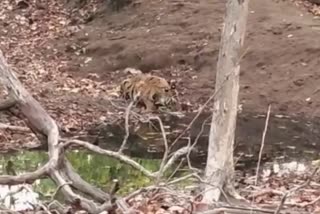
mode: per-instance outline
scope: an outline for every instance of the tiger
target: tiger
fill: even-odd
[[[120,96],[126,100],[130,100],[136,102],[138,106],[144,107],[144,112],[152,112],[156,110],[160,107],[170,107],[175,101],[174,95],[174,91],[176,87],[174,81],[168,81],[161,77],[149,74],[136,74],[129,78],[123,80],[120,85]]]

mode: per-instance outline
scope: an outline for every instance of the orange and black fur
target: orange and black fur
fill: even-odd
[[[129,78],[122,81],[120,85],[120,94],[124,99],[133,101],[134,99],[138,105],[143,106],[147,112],[153,111],[157,109],[161,106],[169,107],[175,102],[174,95],[174,91],[175,87],[174,83],[169,83],[163,78],[156,76],[148,74],[137,74]]]

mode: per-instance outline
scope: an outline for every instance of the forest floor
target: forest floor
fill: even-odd
[[[66,5],[64,0],[50,1],[39,1],[35,0],[23,1],[2,0],[0,11],[0,48],[23,84],[46,109],[64,131],[70,134],[78,134],[99,121],[112,121],[118,118],[124,111],[118,103],[117,87],[120,81],[126,77],[125,68],[134,68],[178,81],[177,88],[181,102],[186,104],[185,112],[193,112],[213,94],[216,68],[219,50],[220,32],[225,12],[225,1],[217,0],[177,0],[173,1],[153,0],[137,0],[118,11],[113,10],[100,0],[92,1],[88,4],[73,6],[72,2]],[[308,118],[320,116],[320,84],[320,74],[318,70],[320,63],[320,16],[319,7],[302,1],[276,0],[263,1],[251,0],[243,58],[241,63],[240,94],[239,102],[243,112],[250,112],[254,114],[265,113],[270,103],[274,114],[293,115]],[[22,138],[7,131],[0,131],[1,152],[34,145],[32,136]],[[20,125],[25,123],[9,114],[0,114],[0,122]]]
[[[101,0],[92,1],[88,4],[74,6],[72,0],[67,6],[63,0],[50,2],[32,1],[15,1],[4,0],[0,9],[0,48],[23,83],[41,103],[64,131],[78,134],[87,127],[100,121],[112,121],[125,111],[118,107],[117,86],[127,75],[123,70],[128,67],[139,69],[145,72],[150,72],[178,82],[177,87],[181,103],[185,103],[185,111],[194,111],[212,95],[214,88],[214,78],[219,49],[220,31],[225,11],[225,2],[220,0],[208,1],[163,1],[157,0],[137,1],[117,11],[112,10]],[[320,65],[320,21],[317,16],[318,7],[303,2],[277,1],[263,1],[251,0],[243,59],[241,63],[240,105],[244,112],[265,113],[269,104],[272,104],[272,114],[297,115],[309,118],[320,115],[320,89],[318,83],[320,75],[316,68]],[[3,114],[2,121],[21,124],[19,120]],[[8,140],[11,136],[2,136]],[[24,139],[23,146],[27,145]]]

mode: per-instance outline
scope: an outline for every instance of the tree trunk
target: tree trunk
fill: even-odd
[[[217,69],[215,89],[217,93],[215,99],[209,141],[207,163],[205,173],[205,178],[208,183],[205,187],[204,201],[209,202],[220,200],[221,193],[226,193],[230,196],[237,197],[236,193],[233,186],[234,171],[233,154],[234,139],[236,123],[238,101],[239,85],[239,80],[241,53],[240,53],[244,40],[246,28],[246,23],[248,11],[248,4],[249,0],[228,0],[224,27],[222,33],[219,56],[217,65]]]

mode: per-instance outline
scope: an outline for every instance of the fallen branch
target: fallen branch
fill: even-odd
[[[250,207],[231,206],[226,206],[222,205],[221,207],[215,208],[211,210],[207,211],[197,212],[195,213],[208,214],[218,214],[222,213],[239,214],[274,214],[275,211],[273,210],[265,209]],[[307,212],[304,213],[299,211],[299,212],[290,211],[290,214],[307,214]]]
[[[84,141],[78,140],[71,140],[63,139],[63,141],[66,141],[62,147],[66,147],[72,144],[76,144],[96,153],[106,155],[110,157],[115,158],[124,163],[129,165],[143,173],[146,176],[155,178],[159,176],[160,172],[160,170],[156,172],[152,172],[146,169],[141,165],[132,159],[125,155],[118,153],[120,152],[115,152],[103,149],[99,147]],[[187,147],[183,147],[174,153],[174,154],[165,165],[164,165],[161,173],[165,172],[165,171],[173,165],[176,160],[187,153],[188,149]]]
[[[0,178],[0,184],[5,185],[15,185],[24,183],[28,183],[31,184],[36,180],[43,177],[47,176],[51,167],[55,167],[55,163],[52,162],[54,161],[50,161],[37,170],[33,172],[29,172],[24,174],[14,176],[12,175],[1,175]]]
[[[0,123],[0,129],[4,129],[14,131],[24,132],[28,132],[32,131],[30,129],[26,127],[18,126],[9,125],[2,123]]]
[[[135,101],[135,100],[131,102],[130,103],[126,110],[125,115],[125,136],[123,140],[122,144],[119,150],[118,149],[118,153],[122,153],[124,148],[126,144],[130,134],[129,129],[129,117],[131,109]]]
[[[152,173],[145,170],[142,170],[143,167],[139,164],[131,159],[127,156],[120,153],[102,149],[88,142],[74,139],[62,138],[60,138],[60,141],[65,142],[64,146],[62,147],[67,147],[72,144],[74,144],[85,147],[87,149],[97,153],[107,155],[107,156],[115,158],[141,171],[147,176],[151,177],[155,177],[156,174],[159,174],[159,172]],[[191,149],[187,146],[181,148],[169,156],[171,157],[163,166],[162,172],[164,172],[170,168],[175,162],[178,159],[187,154],[190,150]],[[12,130],[30,132],[30,129],[26,128],[27,127],[15,126],[11,126],[6,124],[0,123],[0,129],[3,128],[8,128]],[[165,145],[167,145],[167,141],[165,140]],[[168,154],[163,156],[168,157]],[[0,177],[0,184],[1,182],[1,175]],[[163,138],[166,139],[164,135]]]
[[[11,99],[15,101],[13,102],[27,120],[27,123],[29,127],[36,135],[41,142],[48,144],[49,161],[44,166],[32,173],[27,173],[17,176],[0,176],[0,184],[11,184],[28,183],[44,176],[49,176],[58,186],[67,183],[62,170],[66,170],[66,163],[68,163],[64,156],[62,149],[59,145],[59,130],[57,125],[55,122],[40,104],[39,102],[35,100],[23,86],[14,73],[9,67],[1,51],[0,52],[0,81],[7,90]],[[64,185],[61,190],[67,200],[71,202],[78,200],[80,207],[93,213],[97,213],[103,211],[109,204],[100,205],[79,195],[75,194],[69,185]]]
[[[194,149],[197,144],[199,139],[204,131],[205,126],[207,122],[212,116],[211,114],[210,116],[206,118],[202,124],[201,129],[196,137],[194,141],[191,146],[191,139],[189,140],[188,145],[189,148],[187,156],[188,167],[192,170],[199,172],[200,172],[200,171],[192,166],[190,158],[191,151]]]
[[[265,125],[262,137],[260,150],[259,153],[259,157],[257,165],[256,174],[255,185],[257,185],[259,175],[259,171],[261,162],[262,154],[265,142],[265,138],[268,127],[270,115],[271,107],[271,105],[269,105],[266,119],[265,124]]]
[[[12,107],[17,103],[15,99],[11,97],[12,98],[8,98],[5,100],[0,102],[0,111],[6,110]]]
[[[259,176],[259,172],[261,163],[262,153],[264,148],[266,132],[267,132],[269,121],[271,106],[270,104],[268,107],[267,115],[266,117],[264,130],[262,136],[261,144],[259,152],[259,156],[257,165],[255,181],[255,186],[257,186]],[[253,197],[252,196],[251,204],[253,204],[253,202],[255,198]]]
[[[167,171],[175,162],[177,160],[188,153],[189,149],[189,147],[187,146],[185,147],[183,147],[178,150],[171,155],[171,157],[164,166],[163,168],[163,172]]]
[[[285,194],[281,191],[272,189],[265,189],[267,190],[263,190],[256,192],[258,193],[254,193],[248,196],[249,199],[252,199],[266,195],[272,194],[273,195],[277,195],[282,196]]]
[[[160,118],[152,118],[158,120],[160,125],[165,147],[165,152],[158,172],[151,172],[136,162],[125,155],[121,154],[129,135],[129,118],[130,108],[127,109],[126,118],[126,135],[118,152],[114,152],[105,150],[86,142],[78,140],[66,140],[60,138],[59,130],[57,124],[40,104],[39,102],[32,97],[8,66],[1,51],[0,52],[0,81],[8,91],[11,101],[5,107],[12,107],[14,104],[21,112],[29,128],[1,124],[0,128],[26,132],[30,129],[37,137],[41,143],[48,146],[49,161],[42,167],[35,171],[16,176],[5,175],[0,177],[0,184],[8,184],[10,185],[24,183],[31,183],[37,179],[45,177],[50,177],[56,184],[64,196],[66,200],[72,204],[76,204],[79,209],[83,209],[93,213],[99,213],[105,210],[111,209],[114,205],[110,200],[110,195],[103,192],[84,181],[74,170],[69,162],[65,157],[65,148],[72,143],[81,146],[100,154],[104,154],[117,159],[133,167],[149,177],[160,179],[164,172],[172,166],[178,158],[186,154],[190,150],[187,148],[183,148],[174,153],[171,158],[167,160],[169,156],[169,148],[164,128]],[[80,192],[86,194],[76,194],[75,190]],[[59,144],[59,141],[64,141],[64,143]]]
[[[79,140],[70,140],[65,143],[64,142],[64,147],[66,147],[72,144],[75,144],[83,147],[89,150],[99,154],[107,155],[107,156],[115,158],[122,162],[127,164],[140,171],[145,175],[149,177],[156,177],[157,173],[153,173],[146,169],[138,163],[127,156],[119,153],[120,152],[112,152],[114,151],[105,150],[97,146],[91,144],[87,142]]]
[[[159,117],[153,117],[149,119],[156,119],[158,122],[160,126],[161,131],[164,143],[165,149],[164,154],[162,159],[157,177],[157,181],[159,182],[160,178],[160,176],[162,176],[164,171],[165,171],[166,168],[165,167],[166,165],[165,164],[167,160],[168,156],[168,153],[169,151],[167,139],[164,127],[162,121]]]
[[[66,185],[70,185],[73,183],[69,182],[65,182],[67,183],[64,183],[58,186],[58,187],[53,194],[52,193],[51,199],[49,203],[52,203],[50,202],[54,201],[55,198],[57,194],[61,189],[61,188]]]

